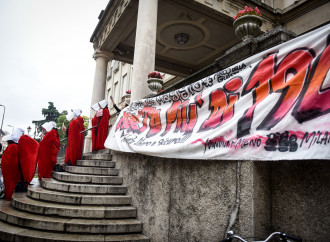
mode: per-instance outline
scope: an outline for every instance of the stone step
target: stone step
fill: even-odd
[[[119,170],[115,168],[106,168],[92,167],[74,166],[65,166],[64,170],[71,173],[80,174],[99,175],[104,175],[115,176],[119,174]]]
[[[77,166],[81,166],[94,167],[100,167],[113,168],[115,167],[115,163],[114,161],[104,160],[77,160],[76,162]]]
[[[0,221],[0,241],[19,241],[42,242],[78,242],[98,242],[102,241],[122,242],[126,241],[135,242],[148,242],[149,240],[147,237],[141,234],[106,235],[74,234],[62,233],[54,232],[50,232],[35,230],[19,227]]]
[[[78,174],[63,172],[52,172],[52,177],[60,181],[70,182],[77,183],[83,183],[102,184],[109,184],[118,185],[122,184],[123,180],[123,178],[122,177],[114,176],[106,176],[86,175]]]
[[[110,219],[85,219],[71,218],[53,217],[34,214],[29,213],[17,210],[11,207],[9,201],[2,200],[0,203],[0,220],[11,224],[28,228],[33,229],[37,229],[41,230],[62,232],[69,233],[79,233],[102,234],[111,234],[134,233],[142,233],[142,223],[135,219],[118,219],[114,220]]]
[[[83,184],[76,184],[63,182],[50,178],[42,178],[40,181],[42,187],[46,189],[60,191],[77,193],[90,194],[126,194],[127,190],[127,186],[117,185],[105,185]]]
[[[95,218],[102,219],[128,218],[136,218],[136,209],[131,206],[122,206],[118,207],[110,206],[86,205],[74,205],[60,204],[41,201],[32,199],[27,197],[25,193],[15,193],[12,198],[11,203],[12,207],[23,211],[49,216],[55,216],[75,218],[87,218],[91,219]]]
[[[111,154],[111,150],[107,149],[101,149],[103,150],[98,150],[84,153],[84,155],[97,154]]]
[[[131,205],[132,201],[131,196],[125,195],[109,195],[101,194],[103,195],[91,194],[93,195],[86,194],[82,194],[62,192],[49,190],[43,188],[38,184],[28,187],[27,196],[28,196],[34,199],[51,202],[62,203],[66,204],[87,205],[94,205],[96,204],[101,205],[120,206],[127,205]]]
[[[103,154],[98,153],[96,154],[84,154],[83,156],[83,160],[110,160],[112,159],[112,155],[110,154]]]

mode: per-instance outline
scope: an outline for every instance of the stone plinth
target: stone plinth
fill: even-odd
[[[114,152],[113,157],[120,171],[120,175],[125,177],[124,183],[128,188],[128,193],[132,198],[132,203],[137,209],[139,218],[143,223],[143,233],[154,241],[219,241],[224,238],[227,229],[232,229],[244,238],[253,237],[257,239],[265,239],[268,234],[277,230],[299,236],[308,241],[326,241],[330,235],[330,220],[329,216],[330,200],[328,189],[330,185],[330,161],[232,161],[210,160],[188,160],[170,159],[118,152]]]

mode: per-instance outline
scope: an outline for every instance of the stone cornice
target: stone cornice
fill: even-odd
[[[129,5],[131,2],[131,0],[111,0],[104,11],[104,13],[92,35],[89,41],[93,43],[94,48],[101,48],[102,45],[120,17],[125,10]]]

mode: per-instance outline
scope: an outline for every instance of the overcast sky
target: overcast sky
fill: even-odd
[[[2,129],[11,133],[12,129],[9,125],[26,129],[29,125],[34,129],[32,121],[44,119],[41,113],[42,108],[47,108],[49,101],[53,102],[58,111],[69,110],[73,108],[81,108],[84,115],[89,116],[95,66],[95,61],[92,57],[93,53],[93,47],[89,40],[98,22],[98,16],[101,10],[105,8],[109,0],[0,0],[0,103],[6,107]],[[3,115],[3,107],[0,107],[0,127]]]

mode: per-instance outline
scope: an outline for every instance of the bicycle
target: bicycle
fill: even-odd
[[[279,235],[281,241],[287,242],[294,241],[298,242],[302,242],[302,239],[299,237],[288,235],[284,233],[280,232],[275,232],[271,234],[264,240],[258,241],[249,241],[252,242],[266,242],[270,241],[270,239],[277,235]],[[250,242],[246,240],[235,234],[234,233],[233,231],[228,231],[227,233],[227,237],[219,242],[232,242],[233,239],[235,239],[239,240],[243,242]]]

